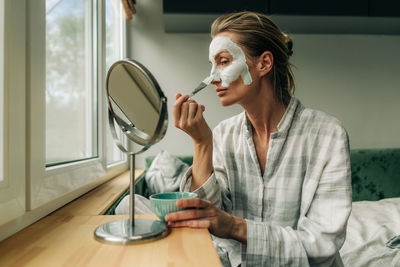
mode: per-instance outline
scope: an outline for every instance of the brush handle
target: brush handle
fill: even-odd
[[[198,87],[194,89],[191,93],[189,97],[189,99],[191,98],[196,94],[207,86],[207,84],[203,82],[201,82]]]

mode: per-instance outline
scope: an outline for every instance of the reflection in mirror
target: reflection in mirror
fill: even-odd
[[[151,74],[143,65],[133,60],[121,60],[113,64],[108,72],[106,84],[109,114],[109,120],[110,128],[116,144],[123,152],[129,154],[130,164],[130,185],[129,220],[122,220],[110,222],[99,226],[95,231],[95,238],[99,241],[112,244],[124,244],[146,240],[155,240],[163,237],[167,235],[169,231],[164,222],[146,219],[134,219],[134,192],[135,154],[141,153],[163,138],[166,132],[168,122],[167,105],[167,100],[154,77]],[[115,124],[117,124],[124,134],[129,140],[142,147],[138,149],[135,147],[136,151],[126,149],[121,143],[116,133]]]

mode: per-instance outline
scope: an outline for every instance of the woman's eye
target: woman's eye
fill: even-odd
[[[221,65],[225,65],[229,64],[229,60],[221,60],[220,63]]]

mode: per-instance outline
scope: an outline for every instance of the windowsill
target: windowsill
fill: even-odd
[[[49,215],[73,215],[71,216],[80,215],[87,215],[91,216],[96,215],[100,215],[104,214],[107,210],[125,191],[129,185],[129,171],[127,171],[108,182],[92,190],[75,200],[62,207]],[[138,178],[142,174],[144,170],[135,170],[135,178]]]
[[[102,215],[127,188],[129,184],[129,171],[124,173],[78,198],[0,243],[0,266],[20,265],[38,266],[47,265],[51,266],[70,265],[117,266],[130,266],[134,261],[137,266],[190,266],[194,265],[203,266],[221,266],[219,259],[207,229],[197,229],[181,228],[173,229],[168,236],[160,240],[148,243],[125,246],[109,245],[98,242],[93,237],[94,230],[103,223],[115,220],[128,218],[128,215]],[[154,214],[150,215],[138,215],[137,217],[155,218]],[[144,170],[137,170],[134,177],[139,176]]]

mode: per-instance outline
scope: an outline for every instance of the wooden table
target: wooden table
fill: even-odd
[[[110,245],[101,243],[93,239],[93,232],[99,225],[113,220],[126,219],[128,215],[104,215],[92,214],[112,204],[101,200],[117,198],[126,188],[130,175],[125,174],[99,187],[55,212],[42,219],[0,243],[0,266],[104,266],[208,266],[221,266],[219,259],[207,229],[192,229],[186,228],[172,229],[171,233],[163,239],[143,244],[121,245]],[[137,215],[138,218],[155,218],[155,215]],[[122,190],[116,189],[126,180]]]

